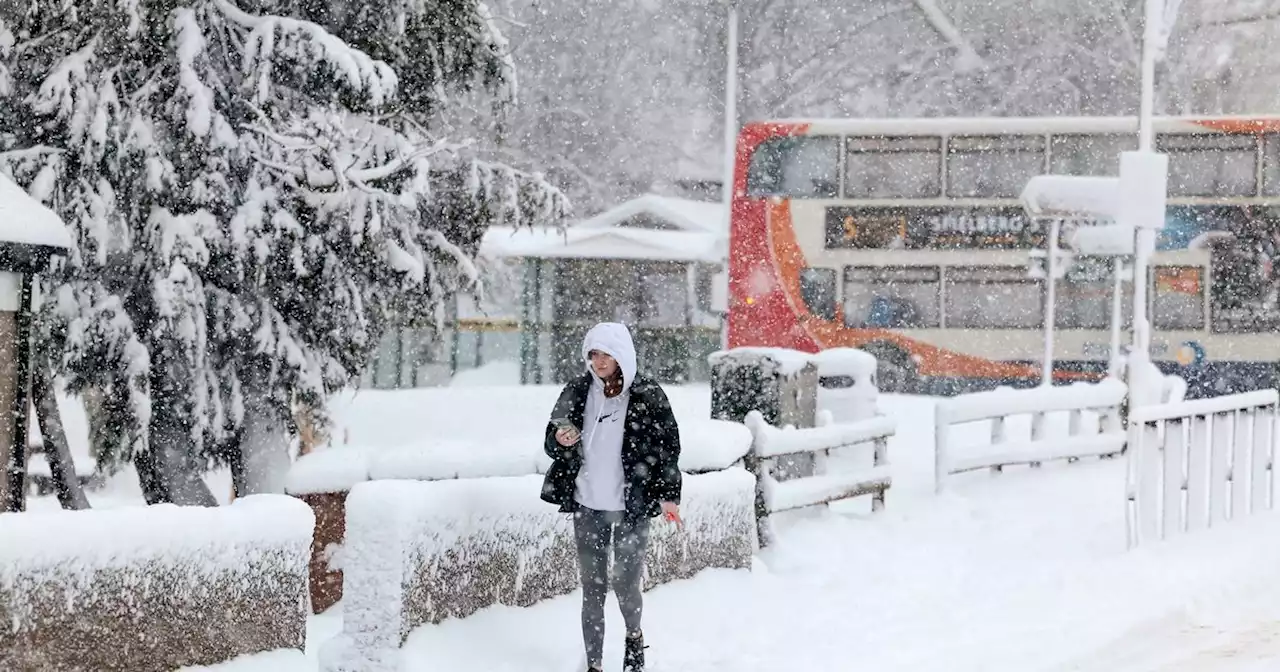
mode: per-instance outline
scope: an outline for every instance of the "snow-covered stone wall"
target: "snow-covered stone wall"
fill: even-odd
[[[314,520],[310,509],[298,499],[280,495],[258,495],[240,499],[230,506],[211,508],[165,505],[99,510],[0,514],[0,670],[95,670],[166,671],[190,665],[208,665],[263,651],[304,647],[307,612],[307,564]]]
[[[415,627],[452,617],[462,618],[495,604],[525,606],[574,591],[579,584],[571,518],[539,499],[542,477],[533,476],[432,481],[373,481],[356,485],[346,499],[346,539],[342,553],[344,577],[344,632],[322,650],[322,668],[331,672],[395,670],[399,647]],[[653,519],[645,588],[692,575],[710,567],[749,569],[755,547],[754,478],[740,467],[711,473],[685,476],[682,506],[683,530],[661,519]]]

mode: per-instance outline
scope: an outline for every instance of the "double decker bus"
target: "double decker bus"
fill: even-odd
[[[1029,276],[1029,250],[1045,248],[1045,222],[1026,218],[1018,198],[1028,179],[1039,174],[1118,175],[1120,152],[1137,148],[1137,117],[1099,118],[965,118],[773,121],[748,124],[739,133],[736,154],[729,259],[728,347],[771,346],[811,351],[838,346],[863,348],[880,358],[879,385],[885,391],[949,394],[1003,385],[1026,386],[1040,383],[1046,282]],[[1164,370],[1186,377],[1191,397],[1276,386],[1280,345],[1280,276],[1273,264],[1280,245],[1280,117],[1156,118],[1156,148],[1169,156],[1168,210],[1148,278],[1153,360]],[[1112,258],[1077,256],[1057,286],[1053,381],[1093,380],[1105,375],[1109,358],[1114,264]],[[1132,321],[1131,282],[1123,283],[1125,330]]]

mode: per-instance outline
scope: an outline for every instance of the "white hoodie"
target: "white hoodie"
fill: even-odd
[[[586,400],[582,443],[583,463],[576,480],[575,499],[580,506],[600,511],[625,511],[624,483],[625,479],[622,462],[622,449],[625,430],[625,419],[630,395],[629,390],[636,374],[636,353],[630,333],[624,325],[617,323],[601,323],[592,328],[583,340],[582,355],[593,378]],[[623,376],[622,392],[611,399],[604,396],[603,381],[591,370],[589,354],[593,350],[608,354],[618,362]]]

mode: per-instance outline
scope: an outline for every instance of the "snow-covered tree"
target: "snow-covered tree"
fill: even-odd
[[[112,457],[135,460],[148,501],[213,502],[196,475],[212,461],[231,462],[240,493],[280,489],[288,445],[284,430],[295,401],[319,410],[326,396],[361,373],[395,302],[431,308],[474,277],[467,248],[479,235],[458,243],[441,223],[441,204],[467,203],[474,228],[497,218],[514,223],[554,222],[564,211],[561,197],[531,176],[468,164],[455,154],[459,146],[392,118],[401,107],[397,71],[305,18],[304,3],[216,0],[69,0],[1,10],[5,117],[0,123],[4,168],[58,210],[75,231],[78,244],[44,319],[44,336],[62,346],[57,366],[73,389],[106,389],[101,416],[119,430]],[[455,82],[495,76],[475,70],[453,74]],[[455,2],[457,12],[480,12],[478,2]],[[446,80],[431,90],[443,105]],[[483,41],[462,22],[456,29]]]

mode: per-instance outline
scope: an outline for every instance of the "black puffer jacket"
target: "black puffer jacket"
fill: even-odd
[[[678,466],[681,447],[677,424],[668,399],[660,385],[643,375],[637,375],[629,389],[630,396],[627,408],[622,451],[625,508],[628,516],[636,518],[658,516],[661,502],[681,503],[682,476]],[[541,497],[545,501],[559,505],[561,512],[574,512],[578,507],[575,497],[575,482],[582,464],[581,443],[567,448],[560,445],[555,439],[556,427],[549,422],[546,429],[544,449],[554,461],[544,480]],[[551,416],[567,418],[582,429],[587,398],[594,376],[588,372],[567,384],[557,401]]]

